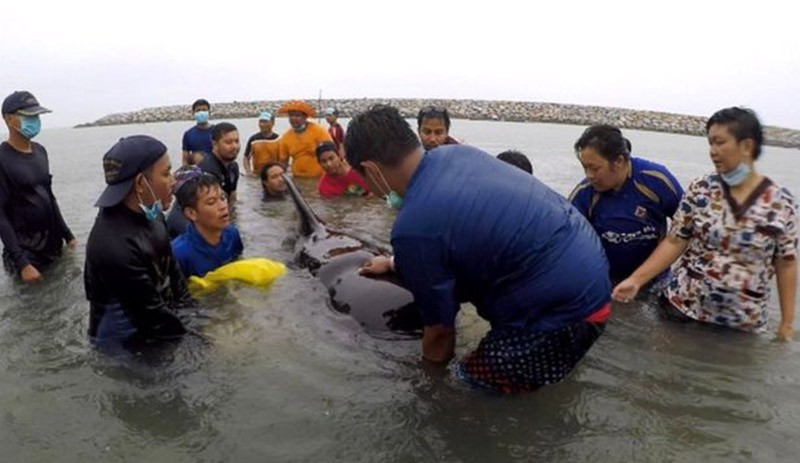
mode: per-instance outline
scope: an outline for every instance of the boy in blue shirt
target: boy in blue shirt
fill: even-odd
[[[175,196],[178,204],[186,218],[191,222],[184,232],[172,241],[173,253],[185,276],[203,276],[210,271],[235,260],[242,254],[243,247],[238,230],[229,223],[229,211],[227,198],[216,176],[204,173],[197,166],[183,166],[176,174]]]

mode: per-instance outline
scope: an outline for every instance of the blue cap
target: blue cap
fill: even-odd
[[[116,206],[126,197],[131,190],[136,176],[157,162],[161,157],[167,153],[167,147],[160,141],[152,137],[144,135],[135,135],[119,139],[105,154],[103,158],[103,167],[107,186],[94,205],[101,208]]]
[[[259,116],[259,120],[273,120],[274,118],[273,114],[269,111],[262,111]]]

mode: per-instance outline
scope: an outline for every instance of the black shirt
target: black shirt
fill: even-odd
[[[0,146],[0,236],[4,245],[3,259],[9,269],[18,273],[24,267],[31,264],[38,268],[52,262],[61,252],[65,241],[71,241],[74,237],[64,220],[51,188],[52,177],[49,171],[49,163],[47,153],[44,147],[37,143],[32,143],[32,153],[19,152],[8,143],[4,141]]]
[[[245,159],[250,157],[250,151],[252,142],[260,140],[274,140],[280,137],[279,135],[273,132],[268,136],[264,136],[262,132],[258,132],[250,137],[247,142],[244,154]]]
[[[144,216],[121,204],[114,207],[101,209],[87,241],[84,277],[86,295],[90,303],[90,316],[89,335],[94,337],[107,307],[118,304],[136,330],[136,335],[141,338],[169,338],[184,334],[186,330],[177,315],[177,309],[193,305],[186,282],[174,258],[163,217],[149,222]]]
[[[203,171],[211,174],[217,177],[221,184],[223,191],[229,196],[236,190],[239,176],[239,169],[237,161],[233,161],[226,167],[220,159],[219,160],[212,152],[204,157],[199,166]]]

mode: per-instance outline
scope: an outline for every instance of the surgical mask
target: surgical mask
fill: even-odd
[[[194,113],[194,117],[198,125],[199,124],[205,124],[209,119],[209,111],[198,111]]]
[[[396,209],[400,209],[403,205],[403,198],[398,195],[394,190],[390,190],[388,194],[384,197],[387,204],[390,208]]]
[[[31,116],[26,116],[20,115],[20,127],[18,131],[22,136],[29,140],[33,139],[37,135],[38,135],[41,129],[41,121],[39,115]]]
[[[307,127],[307,124],[305,124],[300,127],[295,128],[294,126],[293,129],[296,133],[301,133],[305,131]]]
[[[147,221],[153,221],[157,219],[159,215],[163,212],[163,208],[162,204],[160,200],[156,199],[153,204],[149,207],[145,205],[140,196],[139,198],[137,192],[137,196],[139,200],[139,207],[144,214]],[[154,200],[156,197],[146,177],[145,178],[146,183],[147,181],[147,186]]]
[[[399,194],[390,188],[384,176],[379,168],[375,167],[378,173],[376,185],[377,185],[383,190],[388,191],[385,195],[385,199],[386,203],[390,208],[395,209],[400,209],[403,205],[404,200]]]
[[[733,187],[737,186],[741,184],[745,181],[752,171],[750,165],[742,161],[737,167],[726,173],[722,173],[720,174],[723,181],[729,186]]]

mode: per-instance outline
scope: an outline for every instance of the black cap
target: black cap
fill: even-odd
[[[107,186],[94,205],[98,207],[111,207],[120,203],[130,192],[136,175],[142,172],[157,162],[167,151],[166,145],[152,137],[144,135],[135,135],[122,138],[112,146],[103,158],[103,167]]]
[[[36,98],[29,91],[16,91],[4,99],[2,106],[2,115],[4,116],[10,114],[18,113],[25,116],[32,116],[52,112],[51,110],[41,106]]]

